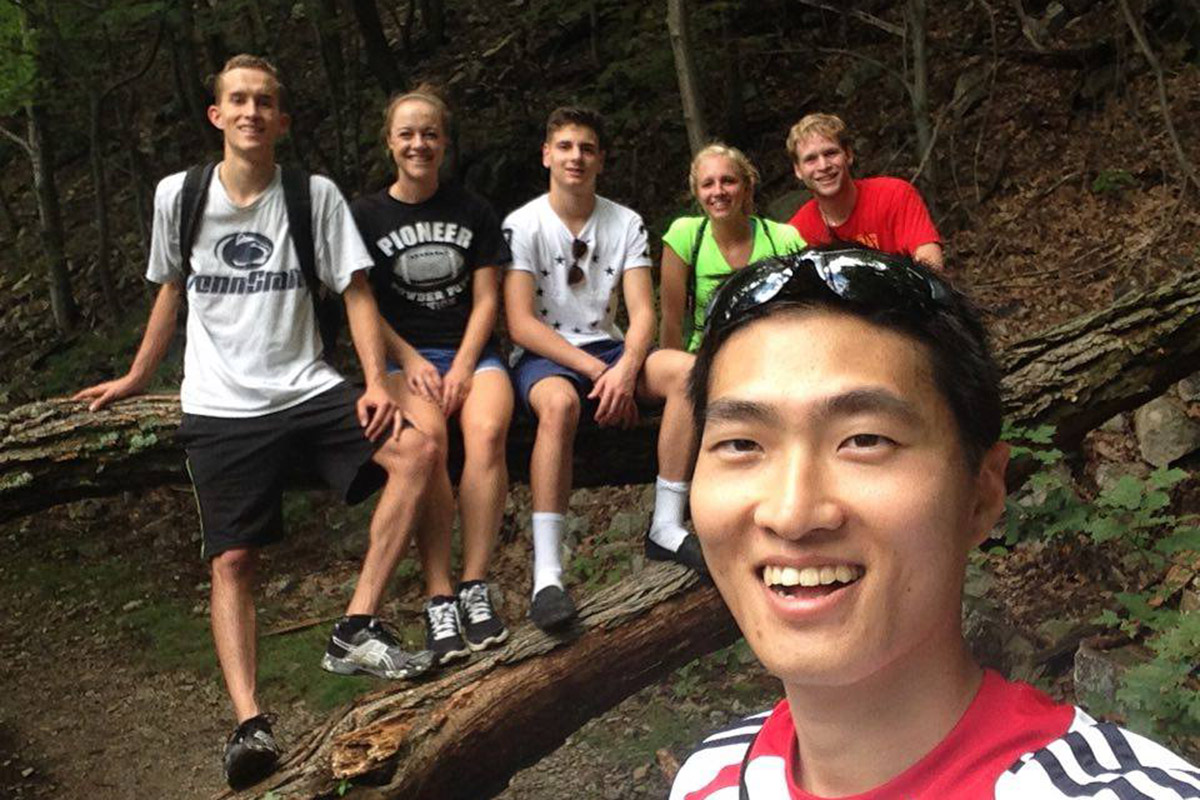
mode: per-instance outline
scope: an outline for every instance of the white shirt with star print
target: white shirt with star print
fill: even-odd
[[[507,215],[502,226],[512,253],[510,269],[530,272],[535,278],[535,315],[574,346],[607,340],[623,341],[623,332],[616,326],[617,294],[625,270],[651,267],[647,232],[640,216],[629,208],[597,196],[595,209],[577,237],[573,235],[551,207],[548,194],[544,194]],[[572,265],[577,263],[584,272],[584,279],[572,286],[568,280]],[[576,238],[586,244],[586,249],[578,262],[572,257]]]

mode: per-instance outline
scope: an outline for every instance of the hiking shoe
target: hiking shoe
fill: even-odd
[[[441,664],[469,655],[470,650],[463,638],[458,606],[454,598],[447,596],[438,596],[428,600],[424,608],[424,616],[426,628],[426,648],[434,654],[435,663]]]
[[[238,791],[258,783],[276,770],[281,755],[281,751],[273,735],[272,727],[273,717],[261,713],[241,723],[229,738],[224,748],[223,765],[226,780],[231,789]]]
[[[489,587],[485,581],[472,581],[459,584],[457,595],[457,599],[464,640],[471,650],[478,651],[505,641],[508,636],[508,631],[503,621],[496,613],[490,600]]]
[[[697,537],[689,533],[683,540],[677,550],[672,551],[655,542],[647,531],[645,538],[645,554],[648,559],[662,561],[673,561],[689,568],[702,575],[709,575]]]
[[[538,628],[544,631],[550,631],[564,626],[577,616],[576,607],[567,592],[561,587],[551,585],[544,588],[534,595],[529,614],[530,618]]]
[[[429,670],[433,663],[433,654],[427,651],[410,653],[402,649],[394,637],[377,618],[372,618],[369,623],[349,636],[339,636],[340,625],[335,627],[321,663],[322,668],[330,672],[343,675],[366,674],[389,679],[409,679],[420,675]]]

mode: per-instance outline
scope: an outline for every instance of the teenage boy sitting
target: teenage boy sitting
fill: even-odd
[[[962,800],[1088,797],[1127,798],[1200,797],[1200,772],[1154,743],[979,667],[970,655],[961,630],[961,596],[968,553],[986,537],[1003,510],[1008,449],[998,439],[1002,417],[997,373],[983,329],[966,299],[928,271],[905,259],[862,250],[812,251],[737,272],[716,299],[692,377],[691,398],[701,438],[692,491],[693,522],[713,579],[755,654],[783,682],[785,698],[772,710],[707,739],[677,775],[670,800],[813,798]]]
[[[306,463],[351,504],[384,487],[371,521],[368,550],[346,615],[334,628],[321,667],[340,674],[367,673],[387,678],[407,678],[429,669],[431,655],[406,653],[375,616],[392,570],[406,549],[419,502],[434,466],[436,450],[431,439],[405,423],[387,391],[383,338],[365,272],[372,264],[343,198],[331,180],[310,177],[315,268],[321,282],[343,295],[351,333],[367,380],[361,395],[324,360],[314,307],[292,239],[275,145],[290,123],[282,108],[284,89],[269,61],[241,54],[229,60],[216,78],[209,119],[224,135],[224,159],[213,172],[188,264],[182,264],[179,233],[184,173],[163,178],[156,191],[153,236],[147,279],[161,285],[139,350],[127,375],[80,391],[75,398],[89,401],[93,410],[144,389],[167,350],[185,291],[188,311],[180,432],[200,512],[204,557],[212,564],[211,619],[216,651],[239,725],[224,748],[224,774],[233,789],[249,786],[274,771],[281,752],[256,697],[255,581],[259,547],[281,538],[281,496],[286,473],[297,460]]]
[[[512,369],[517,396],[538,420],[530,467],[533,504],[534,580],[530,617],[542,630],[560,627],[576,616],[575,606],[563,587],[560,542],[572,481],[572,449],[581,413],[590,415],[598,425],[629,427],[638,421],[638,402],[665,403],[659,437],[655,511],[646,544],[648,556],[674,559],[698,569],[704,568],[697,544],[682,526],[687,497],[692,428],[685,383],[694,357],[678,351],[651,351],[655,322],[647,235],[638,213],[597,195],[596,182],[604,163],[603,125],[600,116],[587,108],[558,108],[549,116],[541,157],[549,173],[549,191],[508,215],[503,224],[513,257],[504,285],[508,329],[514,344],[523,349]],[[618,290],[622,293],[630,319],[625,337],[615,324]]]

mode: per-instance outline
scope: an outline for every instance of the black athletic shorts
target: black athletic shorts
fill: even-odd
[[[203,538],[202,557],[208,559],[232,548],[262,546],[282,538],[282,493],[288,478],[298,467],[323,481],[351,505],[362,501],[379,489],[387,479],[384,471],[371,458],[386,436],[373,443],[366,438],[355,413],[360,390],[343,382],[320,395],[286,410],[251,418],[229,418],[184,414],[176,438],[184,447],[198,505]]]

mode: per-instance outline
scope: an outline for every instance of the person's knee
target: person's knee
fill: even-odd
[[[578,394],[573,391],[560,390],[548,391],[539,399],[535,407],[539,429],[547,428],[560,432],[573,430],[577,426],[581,410],[581,404]]]
[[[469,456],[477,454],[480,459],[491,462],[503,456],[508,426],[507,420],[488,418],[464,423],[463,430],[464,446]]]
[[[398,439],[390,438],[377,450],[375,461],[388,473],[389,477],[396,476],[418,474],[428,475],[440,464],[445,464],[446,446],[444,436],[440,445],[436,436],[409,426],[404,429]]]
[[[655,365],[658,369],[658,380],[660,384],[661,391],[664,396],[682,396],[686,395],[691,372],[695,359],[692,354],[679,351],[658,351],[653,356],[661,358],[660,363]]]
[[[257,553],[254,549],[238,548],[225,551],[211,558],[211,569],[214,586],[221,585],[248,585],[253,583],[257,569]]]

